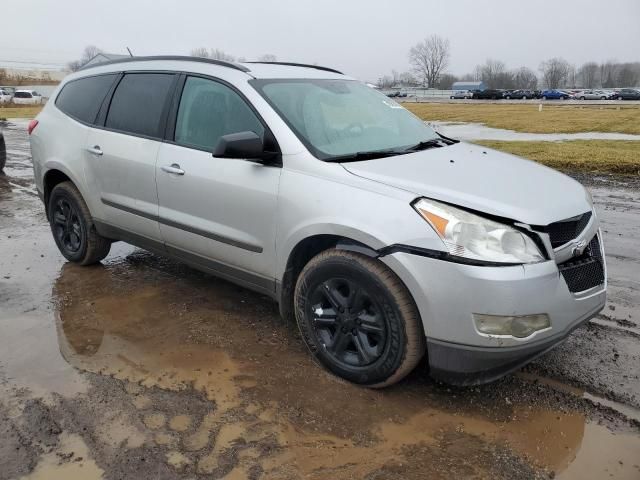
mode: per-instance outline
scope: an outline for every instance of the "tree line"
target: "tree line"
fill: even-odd
[[[247,59],[243,57],[237,57],[219,49],[199,47],[191,50],[190,56],[207,58],[231,62],[243,62]],[[81,68],[97,55],[105,52],[101,49],[93,45],[90,45],[85,47],[79,59],[70,62],[66,65],[70,71],[75,72]],[[277,56],[270,54],[265,54],[257,58],[257,61],[269,62],[273,62],[277,61]]]
[[[408,55],[411,71],[398,73],[394,71],[389,75],[380,77],[377,84],[381,88],[388,88],[400,84],[449,90],[455,81],[482,81],[487,88],[515,89],[558,88],[600,88],[633,87],[640,85],[640,62],[629,62],[623,63],[612,60],[602,63],[588,62],[578,67],[559,57],[550,58],[541,62],[537,73],[533,70],[524,66],[514,69],[509,69],[504,62],[494,59],[488,59],[482,64],[476,66],[474,71],[461,76],[453,75],[447,71],[450,63],[450,43],[448,39],[433,34],[410,48]]]

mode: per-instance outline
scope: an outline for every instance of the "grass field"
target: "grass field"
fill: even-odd
[[[40,112],[43,107],[42,105],[21,105],[19,106],[13,105],[9,107],[4,106],[0,106],[0,119],[15,118],[33,118]]]
[[[599,173],[608,173],[632,175],[640,175],[640,141],[592,140],[579,140],[575,141],[554,142],[526,141],[483,141],[473,142],[492,148],[528,158],[557,169]]]
[[[619,109],[612,105],[602,106],[582,106],[576,105],[554,106],[544,105],[542,112],[538,112],[538,103],[521,105],[505,104],[483,104],[473,105],[467,104],[411,103],[407,102],[402,105],[424,120],[453,121],[483,123],[490,127],[533,133],[613,132],[633,134],[640,134],[640,105],[622,105]]]

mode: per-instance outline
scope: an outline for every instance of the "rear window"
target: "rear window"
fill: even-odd
[[[81,121],[92,124],[95,120],[101,105],[116,77],[114,74],[83,78],[70,82],[64,86],[57,98],[55,104],[62,111],[68,115]]]
[[[32,97],[31,93],[27,92],[16,92],[14,96],[16,98],[32,98]]]
[[[113,96],[107,117],[105,126],[112,129],[135,134],[153,137],[161,137],[160,127],[162,122],[162,114],[170,92],[174,74],[133,73],[125,75],[117,87]]]

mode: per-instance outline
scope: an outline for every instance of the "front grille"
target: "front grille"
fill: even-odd
[[[605,279],[603,258],[601,253],[599,240],[597,235],[592,239],[584,253],[578,257],[573,258],[557,266],[566,282],[568,287],[571,292],[581,292],[603,284]]]
[[[588,224],[591,217],[591,212],[586,212],[578,217],[568,220],[561,221],[550,224],[547,229],[552,247],[556,248],[578,237]]]

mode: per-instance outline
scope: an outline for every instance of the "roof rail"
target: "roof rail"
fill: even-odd
[[[248,72],[251,70],[245,66],[236,63],[202,57],[180,56],[171,56],[151,56],[129,57],[98,63],[93,65],[83,66],[80,70],[88,69],[100,66],[141,61],[163,60],[182,61],[189,61],[213,64],[230,68],[244,72]]]
[[[267,61],[248,61],[243,63],[262,64],[267,64],[280,65],[291,66],[312,68],[314,69],[331,72],[339,74],[344,75],[343,72],[327,67],[320,66],[316,65],[299,63],[289,62]]]

